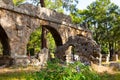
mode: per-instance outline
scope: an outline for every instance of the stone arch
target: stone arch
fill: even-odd
[[[48,25],[43,25],[43,27],[47,28],[51,33],[55,41],[56,46],[60,46],[63,45],[62,39],[58,31],[54,28]]]
[[[55,43],[57,49],[58,46],[62,46],[63,44],[62,39],[59,33],[53,26],[46,25],[42,25],[40,26],[38,26],[36,27],[30,31],[29,36],[27,36],[28,38],[26,39],[28,39],[26,43],[26,46],[28,46],[28,42],[30,39],[31,34],[35,31],[38,30],[36,29],[42,26],[43,27],[44,27],[51,33]],[[27,53],[29,53],[28,50]],[[27,48],[26,47],[26,49],[27,49]]]
[[[10,48],[9,39],[5,31],[0,24],[0,39],[3,49],[3,55],[9,55],[10,57]]]

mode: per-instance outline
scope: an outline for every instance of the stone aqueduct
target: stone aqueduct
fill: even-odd
[[[0,40],[2,44],[3,48],[3,54],[6,55],[16,54],[24,55],[27,53],[26,48],[30,36],[32,32],[38,28],[41,25],[46,28],[51,32],[57,46],[57,51],[56,49],[57,55],[57,56],[61,58],[65,56],[63,55],[67,55],[70,53],[70,49],[72,49],[68,46],[73,46],[76,50],[78,54],[92,58],[94,53],[95,53],[99,54],[100,50],[99,46],[96,44],[92,37],[92,34],[90,30],[86,29],[83,28],[74,24],[72,24],[70,17],[61,13],[58,13],[52,10],[51,10],[44,8],[34,6],[30,4],[22,4],[18,6],[14,6],[12,2],[12,0],[0,0]]]

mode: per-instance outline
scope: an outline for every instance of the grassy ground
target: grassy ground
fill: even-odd
[[[27,73],[28,72],[15,72],[13,73],[8,73],[0,74],[0,80],[26,80],[26,78],[31,76],[33,74],[31,72]],[[32,78],[30,79],[32,80]]]
[[[113,67],[111,67],[105,66],[107,67],[103,66],[100,66],[93,64],[92,67],[96,72],[97,70],[99,77],[100,75],[100,80],[120,80],[120,71],[115,70]],[[103,63],[107,65],[110,63]]]
[[[33,80],[32,76],[34,76],[34,72],[28,72],[30,73],[26,72],[18,72],[16,73],[15,71],[14,73],[10,73],[0,74],[0,80]],[[102,80],[120,80],[120,72],[112,74],[105,73],[101,73],[99,74],[101,79]]]
[[[111,74],[105,73],[99,74],[101,79],[102,80],[120,80],[120,72],[116,72],[118,73]]]
[[[0,80],[34,80],[30,77],[34,76],[34,73],[37,71],[39,71],[39,68],[33,67],[22,68],[24,67],[20,68],[22,67],[18,68],[6,68],[0,69]]]
[[[33,79],[35,76],[35,72],[39,70],[40,69],[26,68],[19,68],[11,69],[13,68],[9,68],[7,69],[0,69],[0,80],[35,80]],[[95,65],[91,67],[95,68],[93,69],[96,69],[96,71],[99,70],[98,73],[99,77],[100,75],[100,80],[120,80],[120,71],[114,71],[110,70],[109,66],[108,68],[100,66],[99,67]],[[102,72],[99,72],[100,71]]]

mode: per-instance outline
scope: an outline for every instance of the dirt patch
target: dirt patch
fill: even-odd
[[[114,74],[116,72],[113,70],[114,69],[108,66],[104,66],[100,65],[92,64],[92,69],[99,73],[105,73]]]
[[[19,72],[17,73],[22,72],[33,72],[40,71],[40,67],[36,67],[30,66],[25,68],[23,67],[10,67],[4,68],[0,68],[0,74],[10,73]]]

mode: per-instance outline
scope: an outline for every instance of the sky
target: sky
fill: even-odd
[[[78,3],[77,7],[82,10],[87,8],[87,6],[91,4],[93,2],[97,0],[77,0],[79,1],[79,5]],[[119,6],[120,8],[120,0],[111,0],[111,2],[112,2]],[[27,2],[30,2],[32,0],[27,0]]]
[[[76,6],[80,9],[86,9],[87,6],[93,2],[97,0],[79,0],[79,4]],[[112,2],[119,6],[120,8],[120,0],[111,0],[111,2]]]

